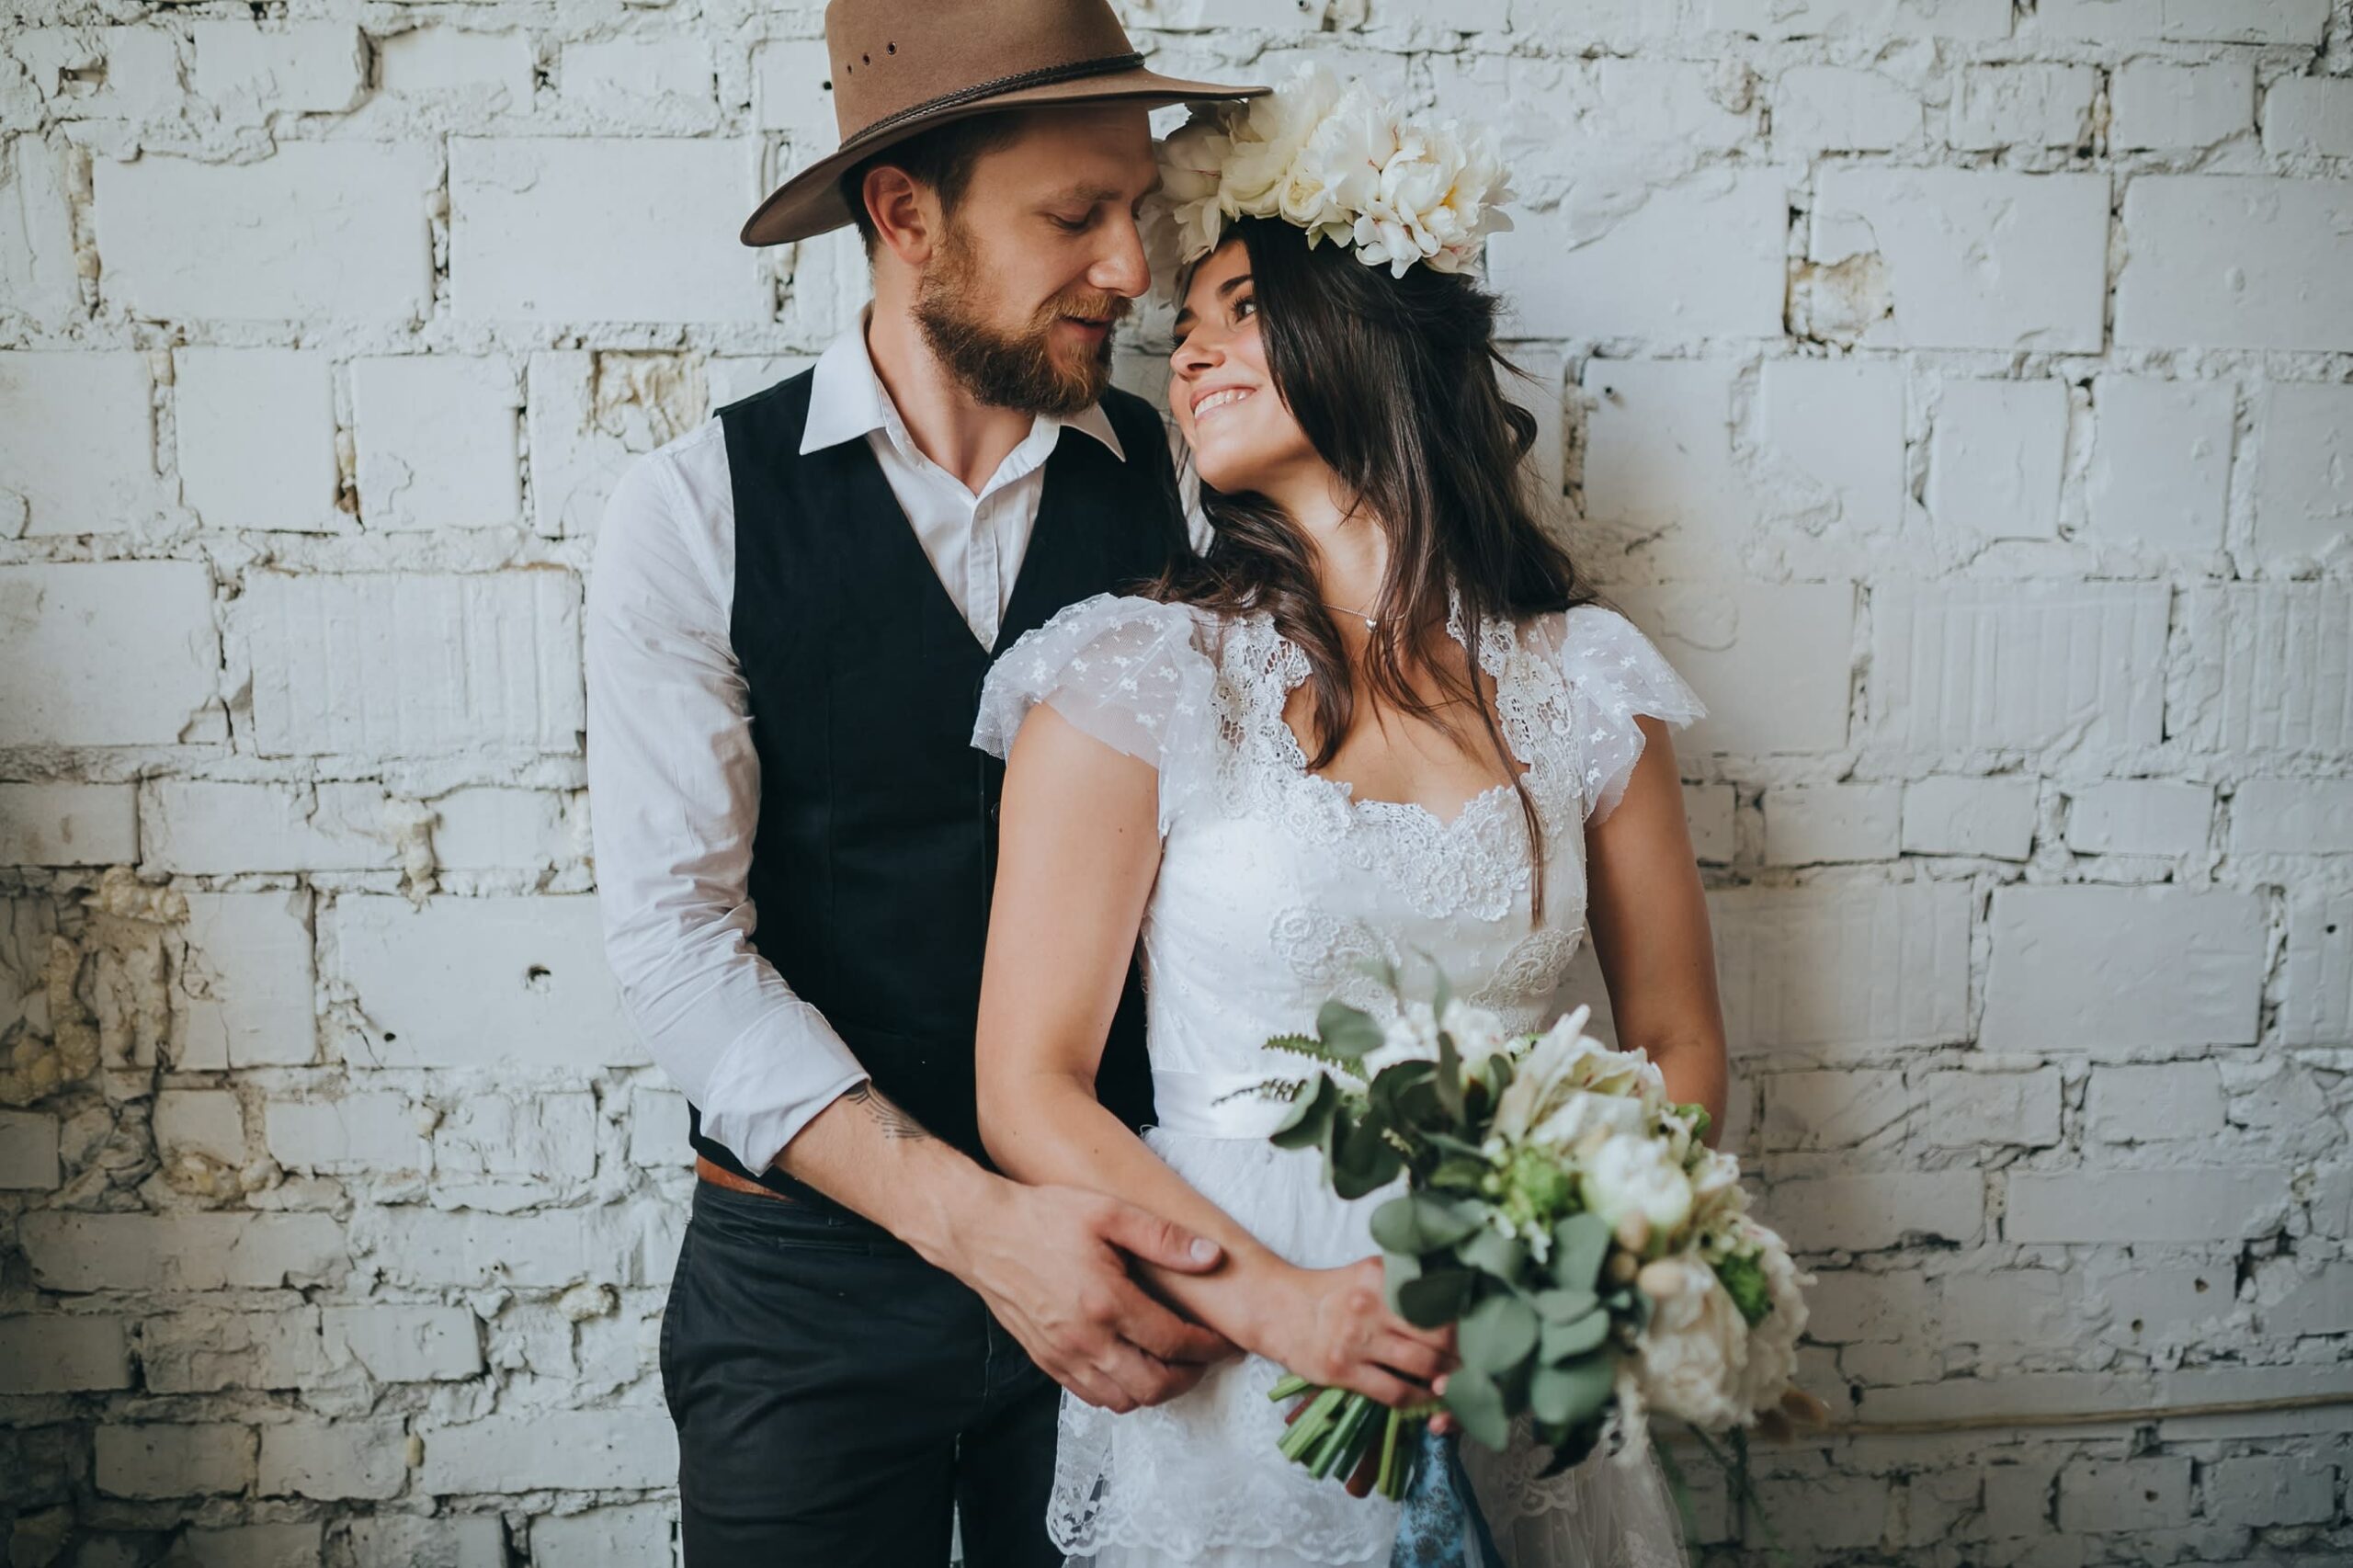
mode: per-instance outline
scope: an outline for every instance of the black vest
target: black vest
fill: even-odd
[[[1102,399],[1126,461],[1081,431],[1064,430],[1045,467],[1042,500],[995,650],[982,647],[937,575],[864,437],[801,454],[814,372],[804,372],[720,412],[732,478],[736,540],[732,642],[745,681],[762,792],[748,884],[757,918],[752,944],[847,1042],[877,1087],[934,1134],[986,1163],[977,1132],[973,1040],[994,871],[1002,763],[971,746],[981,687],[997,653],[1069,604],[1097,593],[1123,591],[1155,574],[1185,539],[1164,426],[1150,404],[1114,390]],[[1148,1121],[1151,1107],[1140,985],[1132,968],[1097,1074],[1099,1097],[1132,1127]],[[742,1165],[701,1132],[699,1111],[690,1108],[690,1136],[697,1152],[742,1175]],[[759,1178],[772,1188],[823,1206],[822,1197],[773,1167]]]

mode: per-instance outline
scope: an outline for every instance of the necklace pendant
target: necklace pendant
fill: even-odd
[[[1366,617],[1363,621],[1368,633],[1376,631],[1378,627],[1378,621],[1373,618]]]

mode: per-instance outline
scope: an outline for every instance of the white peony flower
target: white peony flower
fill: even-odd
[[[1188,125],[1162,142],[1163,187],[1154,204],[1167,215],[1161,227],[1176,235],[1178,265],[1188,264],[1214,248],[1226,222],[1239,217],[1279,217],[1306,231],[1311,245],[1326,239],[1351,245],[1367,265],[1388,266],[1395,277],[1418,261],[1453,273],[1475,266],[1484,236],[1511,227],[1497,205],[1511,197],[1493,131],[1427,119],[1402,100],[1381,100],[1361,81],[1343,87],[1326,68],[1308,63],[1278,91],[1247,103],[1198,107]]]
[[[1465,1070],[1477,1067],[1489,1058],[1504,1051],[1511,1042],[1498,1016],[1487,1009],[1470,1005],[1458,998],[1449,1001],[1438,1026],[1452,1038]]]
[[[1750,1421],[1755,1407],[1743,1401],[1744,1380],[1749,1358],[1749,1331],[1741,1312],[1707,1266],[1690,1260],[1660,1260],[1674,1263],[1683,1276],[1679,1290],[1654,1300],[1653,1313],[1632,1357],[1643,1398],[1650,1408],[1689,1422],[1703,1430],[1721,1430]]]
[[[1779,1236],[1759,1223],[1743,1219],[1744,1242],[1755,1249],[1767,1283],[1771,1310],[1750,1330],[1747,1358],[1735,1395],[1746,1409],[1758,1412],[1774,1405],[1795,1375],[1798,1342],[1809,1322],[1809,1309],[1802,1288],[1814,1282],[1813,1275],[1801,1275]]]
[[[1601,1141],[1585,1158],[1580,1179],[1586,1206],[1614,1227],[1628,1214],[1642,1214],[1654,1235],[1671,1236],[1689,1219],[1692,1204],[1691,1183],[1657,1139],[1639,1134],[1619,1134]]]

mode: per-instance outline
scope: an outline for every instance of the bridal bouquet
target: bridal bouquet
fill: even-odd
[[[1641,1053],[1611,1051],[1582,1032],[1591,1010],[1581,1006],[1540,1037],[1506,1037],[1495,1016],[1452,997],[1441,975],[1433,1000],[1404,1002],[1390,1025],[1336,1000],[1323,1006],[1314,1036],[1280,1036],[1267,1045],[1319,1064],[1313,1077],[1271,1080],[1257,1091],[1293,1102],[1273,1142],[1285,1148],[1321,1148],[1335,1192],[1354,1199],[1406,1176],[1408,1189],[1374,1210],[1370,1235],[1382,1252],[1392,1308],[1418,1327],[1455,1324],[1461,1368],[1448,1378],[1443,1404],[1473,1440],[1500,1449],[1519,1415],[1554,1453],[1549,1474],[1579,1461],[1616,1419],[1633,1449],[1654,1410],[1710,1432],[1746,1426],[1784,1402],[1807,1403],[1789,1383],[1807,1312],[1799,1274],[1781,1238],[1748,1216],[1736,1160],[1700,1142],[1710,1119],[1702,1107],[1670,1103],[1658,1068]],[[1304,1398],[1281,1441],[1285,1457],[1398,1499],[1405,1495],[1431,1405],[1408,1413],[1293,1377],[1276,1386],[1275,1400]]]

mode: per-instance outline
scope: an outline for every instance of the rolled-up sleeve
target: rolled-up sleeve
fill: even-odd
[[[757,915],[746,890],[759,801],[759,767],[751,738],[746,687],[731,644],[733,523],[721,427],[714,422],[629,468],[605,511],[586,598],[587,767],[597,887],[607,956],[633,1023],[654,1059],[702,1112],[702,1131],[756,1173],[764,1170],[808,1121],[868,1074],[835,1031],[750,943]]]

